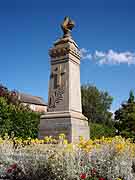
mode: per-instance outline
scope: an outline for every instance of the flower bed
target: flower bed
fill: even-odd
[[[107,138],[85,141],[81,138],[79,144],[68,144],[65,139],[64,135],[60,135],[59,140],[52,139],[51,137],[47,137],[43,140],[33,139],[29,139],[24,141],[21,139],[15,139],[17,138],[10,139],[7,137],[4,139],[0,139],[0,177],[2,178],[24,180],[38,180],[42,179],[47,180],[78,180],[82,179],[89,180],[135,180],[135,176],[134,172],[135,168],[135,144],[132,143],[130,139],[125,140],[125,139],[121,137]]]

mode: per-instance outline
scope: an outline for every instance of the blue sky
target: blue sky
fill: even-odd
[[[120,105],[121,102],[127,99],[130,89],[135,90],[135,8],[135,0],[67,0],[69,1],[55,0],[1,0],[0,3],[0,82],[5,85],[10,89],[17,89],[17,90],[35,95],[42,96],[47,102],[48,90],[49,68],[50,68],[49,63],[48,51],[54,41],[58,39],[62,34],[59,25],[63,20],[64,16],[69,15],[76,22],[76,26],[73,31],[73,37],[83,51],[81,63],[81,84],[90,83],[97,86],[101,90],[108,91],[114,98],[112,109],[113,110],[117,109]]]

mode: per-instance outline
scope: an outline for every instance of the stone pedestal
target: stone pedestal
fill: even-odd
[[[54,48],[50,49],[49,54],[51,58],[51,70],[49,84],[48,107],[48,111],[44,116],[42,114],[39,129],[39,138],[43,138],[45,136],[58,136],[60,133],[64,133],[69,141],[69,142],[73,142],[79,140],[79,136],[83,136],[85,139],[89,139],[89,128],[87,119],[82,113],[81,97],[80,80],[80,52],[77,45],[73,39],[69,36],[65,36],[54,43]]]
[[[40,138],[44,138],[46,136],[52,136],[57,138],[59,134],[64,133],[69,142],[76,142],[78,141],[80,136],[82,136],[86,139],[88,140],[89,138],[89,130],[88,123],[86,117],[79,113],[73,112],[68,112],[62,111],[64,112],[49,112],[41,117],[40,126]]]

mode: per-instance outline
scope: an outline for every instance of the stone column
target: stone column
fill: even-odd
[[[80,80],[80,52],[77,45],[71,36],[69,32],[66,34],[65,32],[64,36],[54,43],[53,49],[50,49],[49,53],[51,61],[51,70],[49,84],[48,107],[48,112],[44,115],[41,116],[40,124],[39,129],[39,138],[43,138],[45,136],[53,136],[57,137],[61,133],[65,134],[69,142],[79,141],[79,136],[83,136],[85,139],[89,139],[89,128],[87,119],[82,113],[81,97]]]

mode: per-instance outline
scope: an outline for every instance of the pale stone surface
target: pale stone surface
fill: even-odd
[[[49,112],[41,117],[40,127],[40,131],[39,134],[40,138],[44,138],[44,136],[49,136],[58,137],[59,134],[64,133],[69,142],[76,142],[78,141],[80,136],[82,136],[86,139],[88,140],[89,138],[89,129],[87,120],[81,113],[71,112],[65,112],[58,111],[60,112]]]
[[[63,89],[63,95],[62,93],[63,98],[58,103],[53,102],[51,106],[49,108],[48,106],[48,111],[66,111],[73,110],[77,111],[82,112],[81,101],[80,82],[80,55],[79,50],[76,44],[70,37],[67,38],[63,38],[56,42],[54,46],[55,47],[50,50],[51,60],[51,75],[49,87],[49,97],[48,101],[50,106],[50,99],[54,100],[55,102],[58,97],[55,96],[55,91],[56,93],[59,89],[54,87],[55,82],[54,75],[57,75],[59,88]],[[61,69],[61,74],[59,73],[59,69]],[[53,104],[57,105],[53,107],[52,108]]]
[[[39,129],[39,138],[43,138],[45,136],[57,136],[61,133],[64,133],[69,141],[69,142],[73,142],[78,141],[80,135],[87,139],[88,141],[89,137],[89,128],[87,119],[82,113],[81,97],[80,80],[80,53],[77,45],[73,39],[69,36],[70,37],[65,37],[60,39],[54,43],[54,47],[49,52],[51,59],[51,73],[49,83],[48,107],[48,112],[44,115],[41,116],[40,124]]]

